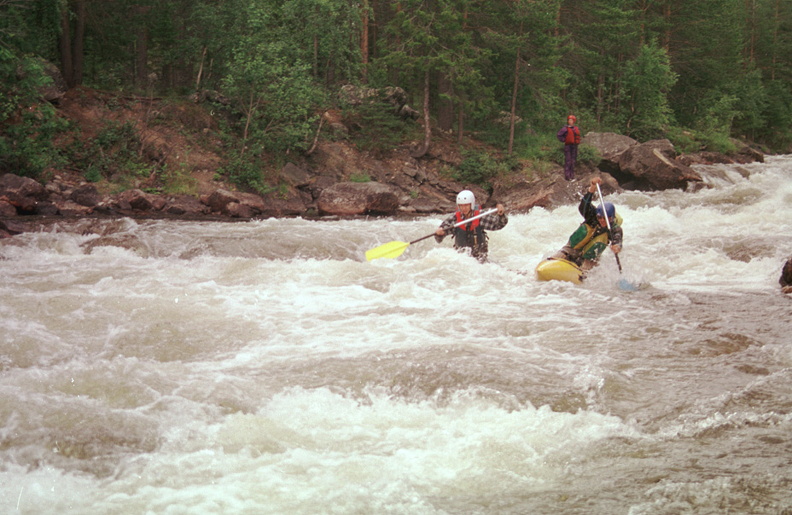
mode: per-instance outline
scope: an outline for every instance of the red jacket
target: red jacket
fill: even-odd
[[[559,131],[557,135],[558,140],[566,145],[579,144],[581,140],[580,129],[576,126],[563,126]]]

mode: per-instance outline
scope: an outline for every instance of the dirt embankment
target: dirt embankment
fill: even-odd
[[[225,111],[207,102],[116,95],[85,88],[75,88],[67,92],[58,102],[58,113],[77,127],[58,140],[56,145],[84,158],[81,163],[74,163],[68,168],[48,171],[43,182],[54,181],[50,189],[64,192],[90,180],[102,196],[116,195],[123,190],[135,190],[167,197],[190,195],[209,205],[207,198],[219,191],[232,193],[238,198],[230,202],[251,204],[250,191],[240,190],[222,171],[230,156],[239,151],[221,139],[220,127],[230,122]],[[261,173],[265,184],[272,189],[271,193],[259,195],[268,209],[254,205],[248,209],[213,211],[214,216],[316,216],[342,214],[322,211],[318,200],[323,191],[340,182],[378,183],[392,185],[397,196],[398,209],[391,213],[379,213],[369,210],[362,214],[417,214],[448,211],[458,189],[476,186],[457,183],[449,177],[449,170],[462,160],[455,137],[441,133],[435,134],[430,152],[418,160],[410,155],[416,142],[408,142],[385,151],[360,151],[354,140],[354,128],[335,110],[323,114],[322,132],[310,153],[264,156]],[[113,140],[113,135],[131,127],[137,140],[130,150],[137,154],[136,162],[125,167],[122,162],[108,163],[106,157],[126,142]],[[482,188],[476,188],[480,200],[485,201],[489,195]],[[124,211],[125,203],[113,206],[113,199],[106,199],[113,209]],[[100,174],[91,171],[97,161],[103,166]],[[130,171],[130,167],[142,168],[142,171]],[[104,148],[98,148],[97,142],[103,142]],[[151,201],[161,208],[162,202]],[[470,141],[469,145],[484,146]]]

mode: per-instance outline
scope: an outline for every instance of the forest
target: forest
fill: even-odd
[[[772,153],[792,150],[792,2],[775,0],[401,0],[0,0],[0,170],[35,176],[63,156],[51,141],[64,128],[51,105],[41,101],[40,88],[48,81],[47,66],[57,66],[69,89],[80,86],[143,97],[182,98],[202,92],[231,114],[224,129],[232,168],[255,169],[270,156],[306,151],[316,136],[323,112],[341,108],[338,92],[346,84],[380,88],[398,85],[421,116],[408,134],[419,142],[418,156],[431,145],[433,130],[455,135],[461,145],[471,135],[517,158],[542,158],[568,113],[574,113],[583,132],[610,130],[642,141],[667,137],[683,151],[702,149],[728,152],[736,137]],[[356,116],[377,116],[360,111]]]

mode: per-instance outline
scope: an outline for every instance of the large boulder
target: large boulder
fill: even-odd
[[[298,216],[305,214],[306,210],[306,206],[303,201],[298,198],[281,198],[277,196],[267,195],[264,207],[257,216],[265,218],[273,217]]]
[[[602,173],[596,170],[578,170],[578,180],[573,182],[564,180],[562,170],[540,178],[532,179],[525,178],[496,181],[492,197],[503,203],[510,212],[524,213],[535,207],[551,209],[560,205],[577,204],[583,194],[590,184],[590,179],[596,176],[603,179],[602,191],[604,195],[622,191],[616,179],[606,173]]]
[[[58,214],[65,217],[77,217],[92,214],[95,206],[92,207],[86,206],[70,200],[60,201],[53,203],[57,210],[54,214]]]
[[[636,140],[624,135],[613,133],[603,133],[589,132],[581,139],[581,144],[593,147],[597,151],[601,158],[597,166],[601,170],[610,174],[619,173],[619,168],[618,159],[625,151],[634,146],[640,144]]]
[[[1,198],[0,199],[0,217],[11,217],[16,216],[17,212],[16,207],[9,202]]]
[[[43,72],[51,79],[51,82],[44,86],[40,86],[40,93],[49,102],[57,103],[65,94],[68,89],[68,87],[58,66],[48,61],[41,60]]]
[[[72,190],[68,199],[79,205],[89,207],[95,207],[100,203],[102,199],[101,195],[95,186],[91,184],[83,184]]]
[[[303,215],[306,210],[304,203],[298,198],[291,197],[287,198],[270,194],[262,196],[253,193],[239,192],[233,192],[226,190],[220,189],[202,198],[202,202],[207,205],[212,212],[236,218],[273,217]]]
[[[620,154],[617,160],[619,171],[613,174],[625,189],[642,190],[647,191],[671,189],[686,189],[690,182],[700,183],[703,178],[693,169],[677,160],[677,153],[670,141],[666,139],[659,139],[632,146]]]
[[[309,172],[293,163],[287,163],[280,171],[279,177],[282,181],[291,186],[296,188],[305,187],[309,185],[311,181],[311,175]]]
[[[201,201],[209,207],[212,212],[224,214],[228,214],[228,205],[232,203],[238,203],[239,199],[235,193],[221,188],[202,198]]]
[[[397,213],[400,204],[401,190],[391,185],[375,182],[360,183],[352,182],[339,182],[323,190],[317,200],[317,207],[321,215],[351,216],[368,214],[375,215],[392,215]]]
[[[43,185],[36,181],[30,178],[8,173],[0,177],[0,199],[14,207],[18,214],[47,214],[41,212],[41,207],[50,204],[45,201],[49,198],[49,193]]]
[[[781,275],[779,279],[779,284],[781,285],[783,293],[792,293],[792,256],[786,262],[782,268]]]
[[[13,222],[0,220],[0,239],[7,238],[15,235],[20,234],[26,230],[19,224]]]
[[[121,192],[117,195],[113,201],[113,205],[119,209],[126,211],[131,210],[145,212],[157,210],[157,206],[161,208],[165,203],[155,195],[144,192],[139,189],[132,189]]]
[[[189,217],[194,217],[206,214],[210,209],[197,198],[191,195],[181,194],[179,195],[168,197],[166,207],[162,210],[168,214]]]
[[[37,200],[43,200],[47,198],[48,194],[44,186],[31,178],[19,176],[10,173],[6,173],[0,177],[0,195],[5,196],[11,201],[26,198],[31,198]]]

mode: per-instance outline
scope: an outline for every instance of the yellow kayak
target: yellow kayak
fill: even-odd
[[[549,258],[538,264],[535,270],[538,281],[543,281],[558,280],[572,282],[578,284],[582,283],[583,275],[583,271],[575,264],[565,259]]]

